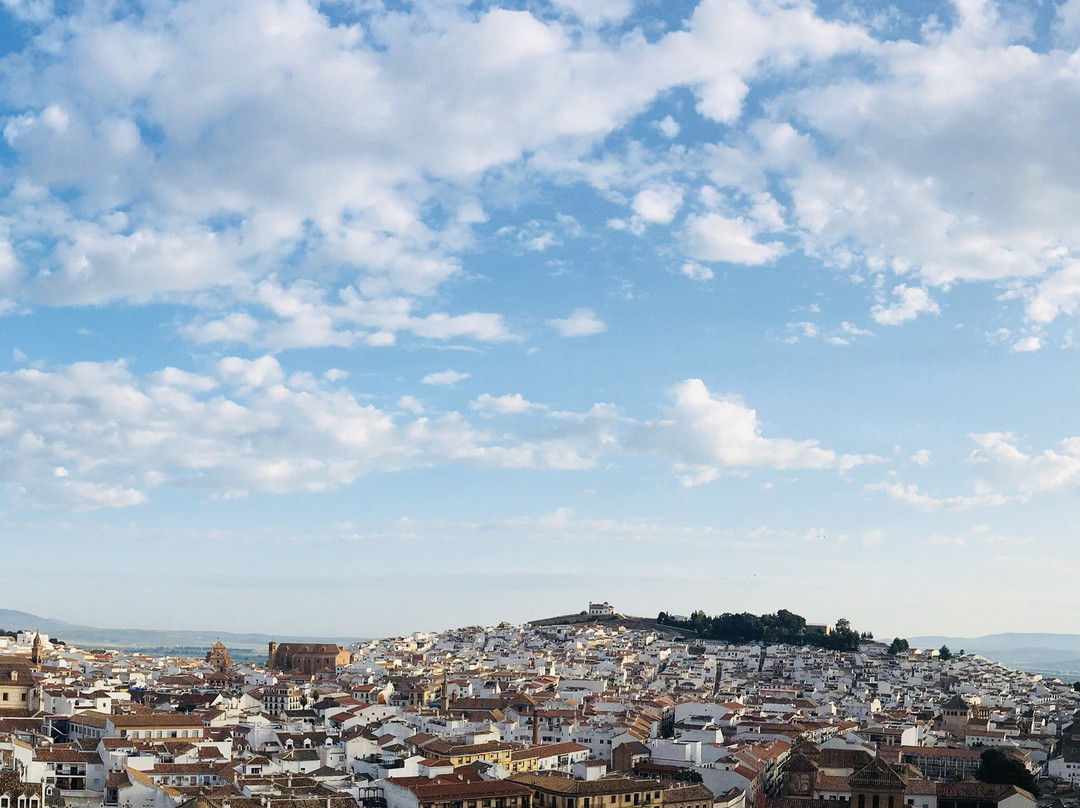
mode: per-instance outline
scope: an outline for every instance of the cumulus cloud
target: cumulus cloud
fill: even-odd
[[[668,139],[677,137],[681,129],[679,125],[670,114],[656,123],[658,130]]]
[[[1059,441],[1059,450],[1047,449],[1034,455],[1019,446],[1015,435],[1007,432],[973,433],[970,437],[977,445],[970,459],[975,465],[979,487],[985,490],[1016,492],[1027,495],[1076,487],[1080,482],[1080,437],[1070,437]]]
[[[430,373],[424,376],[420,381],[424,384],[438,386],[452,386],[463,380],[470,378],[471,374],[448,369],[444,371]]]
[[[1032,352],[1040,350],[1043,346],[1043,341],[1041,337],[1033,335],[1024,337],[1017,341],[1012,346],[1012,351],[1017,352]]]
[[[1077,44],[1074,36],[1063,49],[1032,47],[1029,28],[1018,26],[993,3],[965,4],[955,23],[943,25],[918,42],[899,40],[863,52],[870,70],[823,78],[810,87],[785,94],[772,120],[779,126],[793,125],[806,146],[785,175],[805,248],[841,266],[856,264],[916,278],[907,285],[945,288],[958,281],[987,281],[1024,289],[1030,318],[1042,323],[1076,309],[1076,263],[1080,255],[1080,227],[1068,214],[1080,200],[1080,174],[1068,132],[1077,104],[1073,71],[1064,68]],[[874,315],[893,325],[907,308],[878,306]],[[1061,7],[1061,25],[1073,16]],[[983,165],[999,165],[1002,169],[986,173]]]
[[[889,305],[877,304],[872,308],[871,315],[875,321],[882,325],[897,325],[916,318],[920,313],[929,313],[938,314],[940,310],[938,304],[931,299],[926,289],[919,287],[910,287],[905,284],[898,284],[891,292],[898,299]]]
[[[495,396],[483,393],[470,403],[470,408],[485,414],[495,414],[500,415],[525,413],[544,406],[526,400],[520,393]]]
[[[680,268],[680,274],[692,280],[703,282],[713,279],[714,273],[712,269],[708,267],[693,261],[685,261]]]
[[[319,345],[386,345],[403,328],[428,338],[507,339],[506,327],[492,313],[429,314],[392,329],[364,326],[330,298],[347,285],[363,300],[428,297],[463,270],[461,257],[474,245],[473,227],[490,216],[475,190],[486,174],[526,161],[541,179],[561,174],[673,87],[691,87],[703,115],[726,122],[737,118],[750,83],[760,70],[819,61],[873,44],[858,26],[819,19],[810,5],[702,0],[685,25],[654,38],[582,35],[582,28],[621,23],[634,9],[633,0],[560,0],[557,19],[505,8],[425,10],[328,15],[303,0],[266,4],[251,0],[225,5],[199,0],[104,15],[91,6],[60,9],[46,0],[12,0],[7,6],[32,28],[22,48],[7,55],[5,143],[17,158],[5,167],[5,186],[13,189],[0,210],[0,289],[23,301],[59,305],[164,299],[211,305],[182,332],[198,342],[249,342],[273,349]],[[326,299],[309,293],[305,308],[268,324],[252,304],[273,305],[253,285],[297,266]],[[699,237],[699,250],[754,264],[776,254],[776,245],[754,244],[737,217]],[[638,222],[671,223],[683,194],[677,182],[640,176],[632,203]],[[681,128],[670,114],[657,123],[664,137],[676,138]],[[437,224],[427,213],[434,207],[452,212]]]
[[[742,218],[730,218],[716,212],[687,217],[684,235],[687,252],[694,258],[706,261],[721,261],[738,264],[759,265],[773,260],[785,252],[785,247],[779,242],[762,243],[756,240],[757,230],[749,220]]]
[[[0,305],[178,300],[206,307],[181,331],[197,343],[246,342],[272,350],[309,346],[387,346],[403,332],[429,339],[504,341],[514,337],[496,312],[432,312],[425,302],[449,280],[464,276],[463,264],[493,203],[476,190],[493,174],[522,168],[538,180],[578,178],[634,209],[626,229],[672,224],[703,180],[724,189],[725,204],[695,207],[675,235],[690,261],[764,265],[798,247],[829,264],[903,274],[903,299],[874,306],[875,320],[893,325],[935,310],[930,291],[963,280],[1011,281],[1020,286],[1029,319],[1042,323],[1077,312],[1080,227],[1069,215],[1080,200],[1080,178],[1071,123],[1079,106],[1068,56],[1076,45],[1075,2],[1057,8],[1055,48],[1033,49],[1016,26],[991,3],[974,6],[917,40],[879,35],[874,24],[823,19],[810,2],[700,1],[683,25],[652,35],[607,36],[586,29],[624,23],[635,8],[633,1],[561,0],[554,15],[499,8],[442,7],[439,12],[326,14],[307,2],[213,4],[207,0],[104,15],[90,6],[61,11],[46,0],[12,0],[7,5],[34,33],[7,58],[5,141],[16,159],[3,168],[8,195],[0,206]],[[623,160],[612,159],[609,136],[622,130],[664,94],[683,87],[692,92],[696,113],[731,128],[722,138],[705,140],[670,114],[653,123],[664,149],[636,143]],[[295,312],[282,315],[255,286],[298,267],[316,289]],[[412,309],[385,327],[370,321],[379,301],[404,298]],[[745,97],[763,72],[771,76],[761,108],[745,116]],[[530,234],[528,248],[553,246],[557,232]]]
[[[82,362],[46,370],[24,368],[0,373],[0,480],[12,500],[45,507],[88,508],[137,506],[162,486],[197,489],[211,496],[241,496],[251,492],[320,491],[346,485],[366,474],[446,464],[501,468],[591,469],[602,459],[647,454],[668,461],[685,485],[707,482],[729,469],[848,469],[874,458],[836,453],[815,441],[765,437],[755,411],[734,396],[712,396],[699,380],[687,380],[671,390],[672,403],[658,420],[638,421],[621,414],[613,404],[597,404],[583,412],[553,411],[518,394],[477,396],[469,408],[480,416],[516,415],[497,438],[456,412],[432,412],[413,396],[400,396],[393,410],[380,408],[339,384],[305,372],[287,372],[273,355],[249,359],[229,356],[200,373],[169,367],[139,376],[123,362]],[[450,384],[466,375],[449,370],[429,377],[427,383]]]
[[[882,491],[890,498],[928,511],[962,509],[974,507],[996,506],[1011,501],[1010,497],[998,494],[987,493],[967,496],[935,497],[920,491],[918,485],[893,482],[883,482],[866,485],[866,491]]]
[[[251,360],[226,356],[206,375],[168,368],[143,376],[134,375],[124,362],[82,362],[49,370],[23,369],[0,373],[0,480],[11,500],[45,507],[86,508],[135,506],[161,486],[195,488],[215,496],[236,496],[252,492],[320,491],[345,485],[368,473],[454,463],[509,468],[589,468],[598,452],[596,417],[589,416],[544,440],[495,440],[454,411],[426,416],[422,405],[409,395],[398,401],[399,413],[378,408],[346,389],[326,387],[309,374],[286,374],[273,356]],[[537,406],[511,396],[480,400],[493,411],[529,411]]]
[[[599,319],[591,308],[577,308],[566,318],[547,319],[547,324],[556,329],[563,337],[573,337],[594,335],[606,331],[606,325]]]
[[[648,453],[670,458],[682,472],[681,480],[688,486],[712,481],[726,468],[768,467],[777,469],[822,468],[848,469],[876,459],[868,456],[843,454],[824,448],[816,441],[764,437],[756,411],[736,396],[713,396],[700,379],[687,379],[668,391],[673,402],[663,419],[640,426],[630,444]]]
[[[651,223],[668,224],[673,220],[682,202],[682,189],[670,186],[655,186],[640,191],[634,198],[631,206],[635,214],[643,220]]]
[[[868,484],[866,490],[883,492],[891,498],[927,510],[956,509],[1002,505],[1007,503],[1027,501],[1034,495],[1080,488],[1080,437],[1069,437],[1060,441],[1057,449],[1047,449],[1036,454],[1022,448],[1016,436],[1007,432],[974,433],[969,436],[976,445],[968,459],[974,473],[974,494],[939,497],[925,493],[916,485],[892,481]],[[910,459],[922,466],[929,462],[929,452],[921,450]]]
[[[416,315],[417,300],[409,297],[367,298],[352,286],[336,292],[337,301],[328,300],[325,291],[309,281],[298,281],[287,286],[271,277],[255,285],[251,293],[251,307],[261,315],[256,317],[246,311],[217,316],[205,316],[183,327],[181,332],[198,343],[242,342],[274,350],[289,348],[324,346],[348,347],[360,342],[376,348],[394,345],[399,332],[438,341],[465,339],[480,342],[499,343],[516,339],[500,314],[486,312],[472,312],[455,315],[438,312]]]

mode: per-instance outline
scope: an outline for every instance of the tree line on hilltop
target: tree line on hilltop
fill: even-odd
[[[852,628],[848,620],[840,618],[828,633],[817,629],[808,630],[805,618],[783,608],[773,614],[756,615],[749,613],[725,613],[711,617],[701,610],[695,611],[687,620],[680,619],[661,611],[657,619],[658,623],[696,633],[698,637],[734,643],[757,642],[815,646],[826,649],[845,651],[856,651],[860,642],[874,639],[870,631],[861,632]]]

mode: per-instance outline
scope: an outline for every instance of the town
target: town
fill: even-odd
[[[197,659],[59,644],[30,627],[0,638],[0,807],[101,806],[109,808],[802,808],[1031,808],[1035,805],[1073,805],[1080,778],[1080,695],[1070,683],[1012,670],[978,656],[860,638],[856,650],[704,640],[653,620],[624,618],[608,603],[591,603],[580,614],[523,625],[476,626],[354,644],[270,642],[264,661],[237,663],[219,641]],[[985,776],[992,763],[1011,776]]]

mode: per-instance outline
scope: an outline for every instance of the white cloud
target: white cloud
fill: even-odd
[[[1080,437],[1069,437],[1060,441],[1058,450],[1048,449],[1036,455],[1021,448],[1014,434],[1003,432],[970,434],[977,447],[968,458],[974,470],[974,494],[945,497],[935,497],[921,491],[917,485],[894,482],[884,482],[867,485],[866,490],[885,492],[890,498],[927,510],[954,509],[991,506],[1027,501],[1036,494],[1080,488]],[[922,465],[929,461],[929,453],[921,449],[910,459]]]
[[[692,280],[703,282],[713,279],[714,273],[712,269],[696,262],[690,261],[685,261],[680,268],[680,274]]]
[[[250,360],[226,356],[214,369],[221,381],[170,367],[141,377],[132,374],[124,362],[79,363],[47,371],[24,369],[0,373],[0,479],[12,500],[39,506],[74,508],[122,507],[143,503],[151,490],[164,486],[199,489],[215,496],[241,496],[251,491],[285,493],[299,490],[318,491],[345,485],[368,473],[455,463],[504,468],[589,468],[607,427],[597,415],[585,414],[578,422],[566,422],[560,433],[542,441],[494,440],[454,412],[426,416],[415,398],[402,396],[397,406],[412,416],[380,410],[344,389],[324,386],[311,373],[285,374],[273,356]]]
[[[790,190],[806,250],[837,265],[880,267],[915,279],[909,286],[946,287],[960,280],[989,281],[1024,290],[1029,318],[1046,323],[1061,313],[1077,311],[1076,263],[1080,258],[1080,226],[1068,213],[1080,203],[1080,173],[1068,131],[1077,103],[1070,59],[1077,42],[1071,39],[1064,50],[1031,46],[1031,31],[998,13],[999,3],[966,4],[956,24],[940,25],[918,43],[900,39],[866,51],[868,70],[819,78],[804,89],[784,94],[771,118],[776,126],[797,125],[807,148],[791,163],[783,182]],[[1001,171],[985,172],[985,165],[1001,165]]]
[[[425,413],[425,408],[421,401],[410,395],[404,395],[397,400],[396,406],[417,415]]]
[[[866,490],[883,492],[892,499],[929,511],[961,509],[1002,505],[1012,500],[1004,495],[987,493],[968,496],[958,496],[939,498],[921,492],[917,485],[894,482],[883,482],[865,485]]]
[[[680,126],[671,115],[668,115],[656,123],[657,129],[666,137],[670,139],[677,137],[680,131]]]
[[[316,306],[308,318],[252,332],[246,289],[296,264],[326,294],[349,282],[364,299],[426,296],[462,272],[460,256],[473,244],[472,226],[487,219],[486,200],[475,199],[478,179],[524,160],[545,179],[590,155],[591,150],[672,87],[692,87],[701,112],[720,121],[736,119],[751,79],[761,70],[816,62],[873,44],[856,26],[818,20],[810,5],[701,1],[685,26],[654,39],[584,35],[580,27],[620,22],[635,8],[632,0],[561,0],[577,19],[541,19],[526,11],[443,7],[404,14],[375,11],[358,22],[340,20],[301,0],[268,5],[252,0],[225,5],[203,0],[107,16],[85,6],[50,28],[50,3],[8,0],[9,7],[52,33],[27,37],[26,49],[9,54],[6,141],[18,157],[8,175],[11,197],[0,211],[0,284],[15,285],[19,299],[60,304],[159,299],[220,303],[184,332],[200,342],[249,341],[271,348],[371,342]],[[679,188],[654,176],[636,201],[640,221],[669,222],[678,209]],[[481,339],[506,338],[498,323],[457,325]],[[758,262],[773,248],[742,243],[740,260]],[[46,245],[25,267],[14,258],[21,245]],[[680,127],[669,114],[657,124],[665,137],[676,137]],[[453,212],[442,224],[430,224],[425,212],[435,206]],[[544,246],[542,233],[529,246]]]
[[[452,386],[463,380],[470,378],[471,374],[456,371],[449,369],[444,371],[430,373],[424,376],[421,380],[422,384],[441,386]]]
[[[569,317],[565,318],[547,320],[547,324],[555,329],[564,337],[588,336],[600,333],[606,330],[606,326],[595,314],[591,308],[578,308],[573,311]]]
[[[904,284],[898,284],[892,291],[893,295],[899,299],[890,305],[876,304],[871,311],[871,315],[876,322],[883,325],[897,325],[914,319],[921,313],[927,313],[938,314],[940,310],[938,304],[931,299],[926,289],[919,287],[909,287]]]
[[[544,406],[526,400],[520,393],[495,396],[483,393],[470,403],[470,408],[485,414],[516,414],[525,413]]]
[[[262,387],[280,383],[284,377],[284,373],[278,361],[273,356],[264,356],[254,360],[248,360],[233,356],[224,358],[218,362],[217,371],[220,378],[227,383],[236,386]]]
[[[809,321],[800,321],[786,323],[786,330],[788,335],[785,341],[792,343],[798,342],[800,338],[806,338],[811,339],[817,337],[820,332],[818,325]]]
[[[1005,431],[970,434],[977,447],[970,457],[976,468],[979,488],[983,490],[1017,492],[1028,495],[1080,486],[1080,438],[1072,437],[1059,441],[1060,451],[1048,449],[1034,456],[1020,448],[1014,435]]]
[[[640,425],[628,445],[645,452],[669,458],[682,473],[682,481],[688,486],[715,480],[725,468],[765,467],[778,469],[819,468],[847,469],[876,459],[867,456],[838,454],[833,450],[822,448],[817,441],[764,437],[756,412],[736,396],[713,396],[700,379],[688,379],[669,390],[673,402],[664,419]]]
[[[554,0],[555,5],[570,10],[588,25],[595,25],[610,22],[620,22],[632,12],[634,5],[634,0]]]
[[[770,262],[787,251],[781,242],[759,243],[756,239],[757,231],[751,222],[742,218],[729,218],[717,213],[688,216],[684,232],[685,248],[692,258],[707,261],[722,261],[739,264],[758,265]]]
[[[198,323],[191,323],[181,329],[185,336],[197,343],[230,342],[239,343],[252,341],[260,328],[259,320],[245,312],[235,312],[223,317]]]
[[[925,449],[919,449],[910,458],[911,462],[924,466],[930,463],[931,457],[929,450]]]
[[[251,304],[262,316],[258,318],[247,312],[236,312],[222,317],[206,319],[184,326],[181,331],[189,338],[200,343],[225,342],[242,342],[273,350],[302,347],[327,346],[349,347],[359,340],[370,347],[384,347],[396,344],[396,333],[406,333],[425,339],[444,341],[458,339],[497,343],[516,339],[500,314],[477,312],[455,315],[438,312],[422,315],[415,314],[416,300],[408,297],[366,298],[353,287],[347,287],[338,293],[339,302],[328,302],[324,291],[307,280],[284,286],[272,277],[257,284],[253,292]]]
[[[245,496],[248,492],[319,491],[349,484],[364,474],[455,463],[496,468],[592,469],[601,459],[646,454],[668,460],[687,486],[717,478],[724,470],[821,468],[846,469],[876,459],[868,456],[839,454],[812,441],[764,437],[755,411],[733,396],[713,397],[699,380],[687,380],[671,390],[673,403],[658,421],[633,421],[611,404],[597,404],[583,412],[552,411],[517,394],[477,396],[469,407],[481,415],[516,415],[497,438],[472,425],[458,412],[432,413],[414,396],[400,396],[393,411],[378,408],[339,384],[306,372],[287,372],[272,355],[253,359],[223,357],[208,375],[168,367],[138,377],[122,362],[82,362],[50,370],[22,369],[0,373],[0,479],[13,501],[48,507],[86,508],[127,506],[145,502],[150,492],[163,486],[199,489],[217,497]],[[424,378],[427,383],[452,384],[468,375],[449,370]]]
[[[654,186],[640,191],[634,198],[631,206],[635,214],[643,220],[651,223],[668,224],[674,219],[682,202],[682,190],[673,186]]]
[[[1013,352],[1032,352],[1040,350],[1043,346],[1043,340],[1038,336],[1031,335],[1020,339],[1012,345]]]

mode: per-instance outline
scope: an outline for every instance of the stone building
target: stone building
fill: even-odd
[[[280,643],[270,642],[268,648],[267,668],[275,670],[313,675],[325,670],[334,671],[336,667],[349,664],[351,658],[349,652],[340,645],[331,643]]]
[[[224,671],[233,665],[231,657],[227,649],[221,641],[214,641],[205,657],[205,661],[218,671]]]

